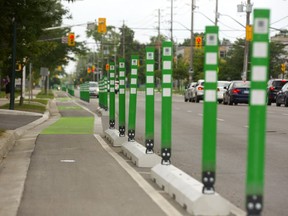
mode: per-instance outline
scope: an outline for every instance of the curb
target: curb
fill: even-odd
[[[24,133],[40,124],[49,119],[50,115],[49,110],[51,100],[47,105],[46,110],[44,114],[29,112],[18,111],[8,110],[1,111],[1,113],[6,114],[25,115],[38,116],[42,116],[42,117],[26,125],[21,127],[14,130],[9,130],[5,131],[3,136],[0,139],[0,164],[4,158],[5,159],[10,150],[14,147],[15,144],[17,139],[21,137]]]

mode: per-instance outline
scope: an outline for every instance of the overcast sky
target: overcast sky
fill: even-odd
[[[119,28],[124,24],[135,31],[135,39],[143,43],[149,42],[149,37],[157,35],[158,21],[158,9],[160,9],[160,25],[161,33],[169,38],[171,37],[170,29],[171,15],[171,0],[80,0],[76,0],[73,4],[62,0],[63,5],[71,12],[73,18],[70,20],[64,20],[64,24],[71,25],[97,21],[99,17],[105,17],[107,21],[107,25],[111,25]],[[246,12],[241,13],[237,12],[237,5],[243,3],[247,3],[247,1],[235,0],[218,0],[218,12],[221,14],[218,22],[220,39],[226,38],[233,42],[240,37],[244,37],[245,33],[245,29],[234,20],[236,20],[245,26],[246,21]],[[191,20],[191,4],[192,0],[173,0],[173,37],[174,41],[181,42],[186,38],[190,38]],[[282,29],[288,29],[288,0],[250,0],[253,5],[253,9],[258,8],[266,8],[271,10],[271,27]],[[214,24],[215,16],[216,0],[194,0],[196,7],[194,15],[194,32],[204,32],[205,26]],[[92,42],[92,39],[88,40],[85,35],[86,25],[71,28],[79,38],[76,40]],[[269,35],[272,36],[278,31],[272,30]],[[96,45],[90,44],[89,47],[92,48]]]

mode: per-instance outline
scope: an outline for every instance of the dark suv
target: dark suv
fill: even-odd
[[[277,92],[281,90],[281,89],[288,81],[287,79],[273,79],[268,81],[267,96],[268,100],[267,101],[267,105],[271,105],[271,104],[276,102],[276,98]]]

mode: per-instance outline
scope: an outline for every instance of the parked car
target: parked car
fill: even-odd
[[[193,91],[192,100],[193,101],[199,103],[200,100],[203,100],[204,96],[204,83],[205,83],[203,79],[199,79],[201,80],[198,80],[195,87]]]
[[[279,90],[276,96],[276,106],[281,106],[281,104],[284,104],[285,107],[288,107],[288,82],[286,82],[286,84],[282,87],[280,91]]]
[[[227,105],[225,104],[234,105],[232,104],[238,105],[238,103],[249,103],[250,81],[233,81],[228,85],[230,86],[226,87],[223,88],[228,90],[223,94],[223,104]]]
[[[184,97],[184,101],[187,102],[187,101],[192,102],[192,94],[196,85],[196,82],[192,82],[188,84],[185,88]]]
[[[219,103],[222,103],[223,101],[223,95],[226,91],[228,89],[223,88],[225,87],[227,88],[231,82],[229,81],[218,81],[217,84],[217,99]]]
[[[99,87],[98,82],[90,81],[89,84],[89,92],[90,96],[94,96],[99,97]]]
[[[271,105],[271,104],[276,102],[276,96],[277,94],[281,89],[288,81],[287,79],[272,79],[268,81],[267,94],[267,105]]]

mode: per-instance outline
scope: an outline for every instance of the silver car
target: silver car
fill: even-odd
[[[218,81],[217,84],[217,99],[219,103],[222,103],[223,101],[223,95],[227,90],[226,88],[225,90],[225,86],[227,89],[228,85],[232,82],[228,81]]]
[[[89,92],[90,96],[94,96],[99,97],[99,87],[98,82],[96,82],[90,81],[89,84]]]
[[[193,82],[189,84],[185,87],[184,97],[184,101],[186,102],[190,101],[188,102],[192,102],[192,97],[194,89],[196,85],[196,82]]]

